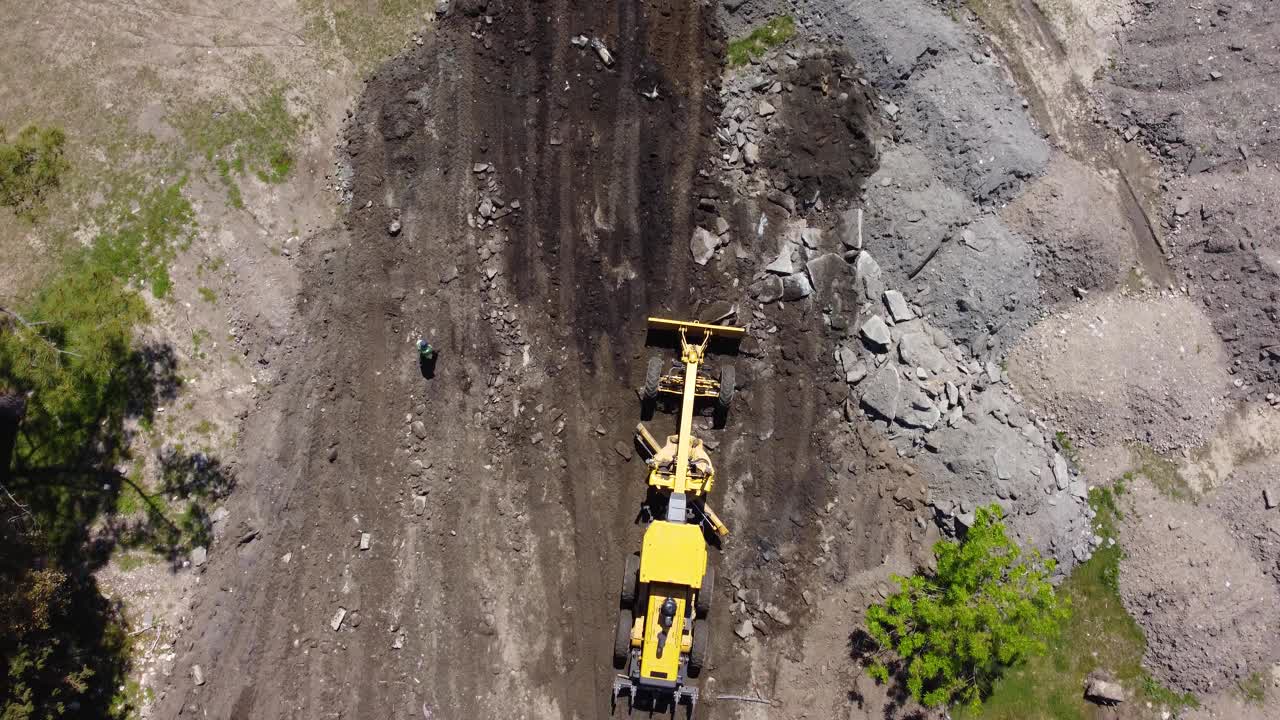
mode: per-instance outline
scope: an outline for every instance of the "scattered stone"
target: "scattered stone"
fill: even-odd
[[[748,165],[755,165],[759,163],[760,159],[760,148],[755,142],[746,142],[742,149],[742,157]]]
[[[765,100],[762,100],[757,109],[758,115],[762,117],[768,117],[772,115],[776,112],[776,108],[772,104]]]
[[[395,650],[399,650],[404,647],[406,636],[402,633],[397,634],[393,640],[391,647]]]
[[[447,284],[459,277],[459,268],[455,265],[451,265],[442,270],[440,281],[443,284]]]
[[[728,301],[717,301],[705,308],[699,315],[699,321],[704,323],[713,324],[719,324],[727,319],[736,315],[738,309],[737,305]]]
[[[719,238],[707,230],[701,227],[696,227],[691,237],[690,248],[694,261],[699,265],[706,265],[719,245]]]
[[[716,217],[716,235],[723,236],[728,232],[730,228],[729,222],[724,217]]]
[[[614,446],[615,452],[625,461],[629,462],[632,458],[633,451],[631,446],[619,440]]]
[[[886,352],[891,342],[890,330],[879,315],[874,315],[861,326],[861,333],[870,348],[877,353]]]
[[[1053,466],[1052,470],[1058,491],[1063,491],[1067,489],[1071,479],[1069,469],[1065,457],[1059,453],[1055,452],[1053,459]]]
[[[330,627],[335,632],[339,630],[347,614],[347,610],[345,608],[339,607],[333,616],[330,622]]]
[[[360,536],[359,545],[359,549],[362,551],[366,551],[370,549],[371,545],[371,533],[366,532],[362,532]]]
[[[887,421],[891,421],[897,416],[899,395],[901,391],[901,382],[896,365],[892,362],[888,362],[866,381],[864,390],[860,401],[862,405]]]
[[[935,372],[939,371],[945,364],[945,359],[942,354],[926,334],[919,332],[910,332],[901,337],[898,348],[900,358],[904,364],[912,367],[923,368]]]
[[[420,440],[427,438],[428,432],[424,423],[420,420],[417,420],[412,423],[412,432]]]
[[[813,292],[813,286],[805,273],[795,273],[782,278],[783,290],[782,300],[787,301],[792,301],[804,298]]]
[[[785,627],[791,625],[791,619],[788,613],[771,603],[765,605],[764,611],[769,617],[779,624]]]
[[[1123,690],[1119,684],[1095,678],[1088,680],[1085,692],[1085,698],[1095,703],[1105,705],[1115,705],[1123,702],[1125,698]]]
[[[203,566],[207,560],[207,549],[203,546],[197,546],[191,551],[190,560],[193,566],[198,567]]]
[[[868,302],[872,302],[881,297],[884,291],[882,277],[882,271],[879,265],[869,253],[861,250],[855,262],[855,282],[864,299]]]
[[[766,304],[776,301],[782,298],[784,291],[783,282],[781,278],[775,275],[769,275],[752,285],[750,289],[752,296],[759,302]]]
[[[886,290],[883,294],[883,300],[889,311],[890,317],[896,322],[905,322],[914,318],[914,314],[903,296],[899,291],[893,290]]]
[[[1263,489],[1264,504],[1266,509],[1275,509],[1280,502],[1280,496],[1270,488]]]
[[[764,268],[766,272],[784,276],[793,274],[797,272],[799,268],[797,268],[793,258],[793,249],[789,243],[782,249],[777,258]]]
[[[395,236],[399,234],[402,228],[401,222],[398,218],[392,220],[388,226],[387,232],[392,236]]]
[[[425,512],[427,501],[427,496],[424,494],[415,494],[413,498],[413,507],[415,515],[422,516]]]
[[[735,628],[734,632],[741,639],[746,640],[754,635],[755,629],[752,620],[746,617],[740,625]]]
[[[203,686],[206,681],[201,665],[196,664],[191,666],[191,675],[193,684],[197,686]]]
[[[1174,212],[1176,216],[1181,217],[1188,215],[1191,211],[1191,200],[1186,197],[1179,197],[1175,204]]]
[[[847,272],[848,265],[841,256],[835,253],[827,253],[807,261],[805,268],[811,285],[818,293],[820,298],[825,299],[837,279]]]
[[[531,435],[530,439],[531,445],[537,445],[541,443],[544,439],[544,434],[540,432],[536,432]]]
[[[920,428],[931,431],[937,425],[941,418],[941,412],[931,403],[921,395],[916,400],[902,408],[895,419],[902,425],[912,428]]]
[[[886,102],[881,109],[886,118],[890,120],[895,120],[900,111],[900,107],[891,102]]]
[[[1215,81],[1219,80],[1223,78],[1223,74],[1219,71],[1213,70],[1215,71],[1210,71],[1209,75],[1211,79]]]
[[[611,66],[613,63],[613,58],[610,52],[604,44],[599,38],[594,38],[591,43],[601,61],[607,66]]]
[[[1186,172],[1189,175],[1195,175],[1206,171],[1212,168],[1214,164],[1205,153],[1197,152],[1189,164]]]

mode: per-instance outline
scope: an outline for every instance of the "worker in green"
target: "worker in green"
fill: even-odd
[[[429,378],[433,377],[435,364],[437,356],[437,352],[425,338],[420,338],[417,342],[416,346],[418,351],[420,370],[425,378]]]

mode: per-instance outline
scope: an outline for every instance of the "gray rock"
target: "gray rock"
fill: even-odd
[[[883,319],[878,315],[874,315],[862,325],[860,330],[864,339],[872,350],[879,353],[886,352],[891,342],[891,334]]]
[[[191,676],[193,684],[197,686],[204,686],[206,679],[201,666],[197,664],[191,666]]]
[[[754,635],[755,629],[752,620],[749,618],[745,618],[741,624],[736,627],[734,631],[737,636],[744,640],[748,639]]]
[[[331,618],[330,625],[332,630],[336,632],[340,629],[348,611],[345,608],[339,607]]]
[[[959,402],[959,392],[954,383],[947,381],[944,387],[945,395],[948,406],[956,406]]]
[[[1176,200],[1174,211],[1175,215],[1181,217],[1190,214],[1192,208],[1190,199],[1186,197],[1180,197]]]
[[[758,115],[762,117],[768,117],[772,115],[776,112],[776,108],[766,100],[759,102],[757,109]]]
[[[791,619],[788,613],[784,610],[771,603],[767,603],[763,611],[772,619],[780,625],[785,627],[791,625]]]
[[[417,420],[412,423],[412,433],[419,439],[426,439],[428,432],[424,423],[420,420]]]
[[[722,4],[728,12],[733,12],[740,8],[747,0],[722,0]]]
[[[716,217],[716,233],[721,236],[725,235],[730,229],[730,224],[724,217]]]
[[[1054,452],[1052,469],[1058,491],[1066,490],[1069,485],[1071,479],[1069,469],[1065,458],[1059,453]]]
[[[1264,504],[1266,509],[1274,509],[1280,502],[1280,496],[1270,488],[1263,489]]]
[[[899,398],[901,391],[901,382],[896,365],[892,362],[888,362],[866,381],[860,401],[862,405],[883,419],[891,421],[897,416]]]
[[[871,255],[864,251],[860,251],[854,265],[855,273],[855,283],[865,302],[872,302],[881,297],[884,291],[881,268]]]
[[[698,316],[700,322],[711,324],[718,324],[727,319],[733,316],[737,313],[737,305],[728,301],[717,301],[706,307]]]
[[[840,369],[847,373],[854,367],[858,360],[858,354],[854,349],[843,345],[836,350],[835,359]]]
[[[921,403],[914,402],[900,410],[896,419],[901,425],[912,428],[921,428],[927,430],[931,430],[936,427],[941,418],[941,412],[933,404],[924,399]],[[923,394],[916,399],[923,399]]]
[[[760,148],[755,142],[747,142],[742,149],[742,154],[743,158],[748,165],[755,165],[759,163],[760,159]]]
[[[228,519],[230,514],[228,509],[224,506],[218,508],[211,514],[210,519],[212,523],[216,525],[224,522]]]
[[[387,230],[390,235],[395,236],[399,234],[402,228],[401,220],[397,219],[393,219],[388,226]]]
[[[898,345],[899,355],[903,363],[912,367],[921,368],[936,372],[940,370],[945,363],[945,359],[928,335],[920,332],[909,332],[902,336]]]
[[[895,290],[886,290],[883,294],[884,303],[888,309],[891,318],[896,322],[905,322],[914,318],[914,315],[902,294]]]
[[[777,275],[790,275],[796,273],[799,269],[796,264],[794,257],[794,247],[788,243],[780,252],[776,258],[764,268],[766,272],[773,273]]]
[[[1085,698],[1097,704],[1112,705],[1124,702],[1125,696],[1123,690],[1119,684],[1102,680],[1097,678],[1093,678],[1088,681],[1085,691]]]
[[[440,280],[442,284],[446,284],[458,278],[460,273],[458,267],[455,265],[450,265],[442,271]]]
[[[886,102],[881,109],[883,114],[890,120],[895,120],[900,111],[899,106],[891,102]]]
[[[361,533],[358,546],[360,551],[366,551],[370,549],[371,545],[371,533],[364,532]]]
[[[782,298],[784,293],[784,288],[782,279],[775,275],[770,275],[763,278],[751,286],[750,291],[753,297],[758,301],[762,303],[770,303],[778,300]]]
[[[690,242],[690,248],[694,261],[699,265],[706,265],[719,245],[719,238],[707,230],[701,227],[695,227]]]
[[[824,302],[828,300],[832,287],[848,270],[848,265],[839,254],[827,253],[807,261],[805,268],[813,288]]]
[[[782,278],[783,290],[782,300],[787,301],[792,301],[804,298],[812,293],[813,287],[805,273],[795,273]]]
[[[1073,479],[1070,485],[1070,491],[1073,496],[1082,500],[1087,499],[1088,495],[1088,487],[1083,478],[1078,477]]]
[[[203,566],[207,560],[207,549],[202,546],[197,546],[192,551],[190,555],[190,560],[193,566],[198,567]]]

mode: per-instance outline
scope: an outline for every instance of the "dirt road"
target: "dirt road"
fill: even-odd
[[[262,532],[256,539],[215,557],[177,662],[179,674],[200,663],[206,684],[175,683],[158,715],[232,718],[597,717],[608,711],[609,649],[621,559],[638,544],[642,467],[632,456],[630,436],[639,411],[633,390],[643,373],[646,313],[686,314],[732,287],[732,277],[693,267],[686,245],[695,222],[709,219],[698,200],[720,192],[697,172],[707,164],[718,107],[719,32],[701,6],[672,0],[644,5],[557,3],[461,3],[417,49],[372,76],[347,132],[355,185],[347,226],[308,240],[296,333],[261,359],[279,378],[246,422],[243,445],[255,477],[231,503],[231,515]],[[797,605],[795,578],[782,572],[777,548],[804,559],[816,542],[816,530],[800,516],[827,501],[817,426],[832,405],[811,378],[830,373],[828,355],[803,308],[785,333],[789,350],[767,385],[739,375],[743,388],[727,429],[703,435],[717,444],[721,475],[744,495],[727,503],[738,565],[720,571],[736,583],[749,578],[772,603]],[[725,582],[716,635],[731,679],[729,600],[735,588]],[[422,334],[441,350],[433,378],[421,377],[412,344]],[[601,38],[611,60],[575,37]],[[658,415],[652,426],[661,433],[672,419]]]

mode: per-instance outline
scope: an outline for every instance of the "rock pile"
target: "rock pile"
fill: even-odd
[[[865,417],[882,424],[898,453],[930,471],[928,504],[943,531],[960,534],[972,523],[975,507],[996,502],[1006,511],[1015,534],[1042,545],[1041,549],[1056,556],[1063,567],[1087,559],[1103,540],[1089,529],[1088,488],[1084,479],[1074,472],[1043,421],[1026,410],[1009,386],[1006,374],[994,361],[978,362],[963,346],[954,344],[946,332],[930,323],[922,308],[909,302],[901,292],[888,287],[877,261],[865,250],[853,250],[852,289],[859,311],[857,329],[835,351],[834,362],[850,388],[844,416],[852,421]]]

